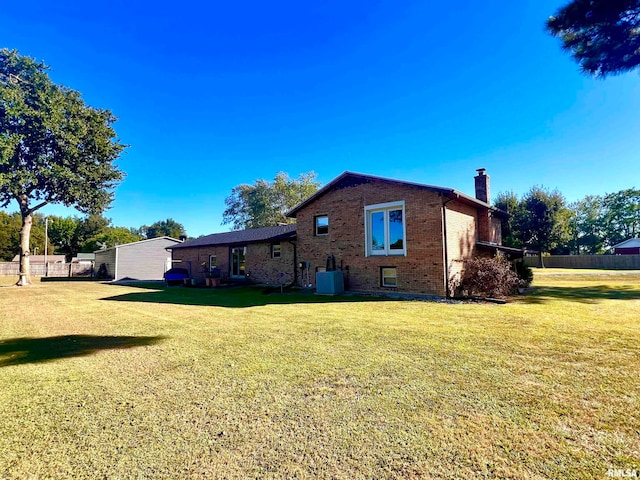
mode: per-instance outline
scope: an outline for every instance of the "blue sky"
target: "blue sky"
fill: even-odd
[[[574,62],[560,50],[558,41],[545,33],[544,23],[565,1],[458,1],[454,10],[442,2],[384,0],[304,2],[295,1],[185,2],[39,2],[7,2],[0,11],[1,45],[50,64],[52,80],[80,91],[88,105],[111,109],[119,118],[115,127],[122,142],[131,145],[118,163],[128,176],[118,188],[112,208],[105,213],[118,226],[136,227],[170,217],[181,222],[192,236],[229,230],[221,224],[224,200],[234,186],[285,171],[293,177],[313,169],[324,184],[346,170],[450,187],[472,195],[474,170],[483,166],[491,177],[492,196],[508,189],[522,195],[534,184],[559,189],[569,201],[640,185],[640,79],[637,72],[600,81],[583,76]],[[75,214],[59,207],[45,207],[44,214]]]

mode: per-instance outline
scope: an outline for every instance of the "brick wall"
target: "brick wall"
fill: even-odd
[[[462,271],[463,260],[476,254],[476,241],[479,233],[477,227],[479,214],[477,209],[459,202],[454,201],[447,204],[446,221],[447,219],[447,241],[448,247],[447,251],[449,270],[449,279],[453,280],[458,279]]]
[[[293,282],[294,268],[294,249],[289,241],[281,241],[281,257],[276,259],[271,258],[271,243],[259,243],[247,245],[245,271],[248,275],[248,279],[255,283],[277,285],[281,282],[288,283]],[[173,265],[177,267],[189,268],[189,262],[191,262],[193,278],[202,280],[206,277],[203,268],[203,262],[208,268],[210,255],[216,255],[217,265],[221,272],[222,281],[230,281],[231,247],[224,245],[220,246],[186,248],[176,249],[172,252]],[[281,279],[280,272],[285,273]],[[178,263],[174,261],[182,260]]]
[[[360,291],[384,291],[444,295],[445,291],[442,240],[441,198],[437,193],[415,187],[394,185],[381,182],[373,182],[328,191],[297,213],[298,259],[311,263],[311,281],[315,285],[314,273],[317,268],[325,268],[327,255],[335,255],[337,268],[343,268],[346,289]],[[406,246],[407,256],[366,256],[364,206],[405,200]],[[397,267],[398,288],[380,287],[380,267]],[[315,216],[327,214],[329,218],[329,233],[324,236],[316,236],[314,230]]]

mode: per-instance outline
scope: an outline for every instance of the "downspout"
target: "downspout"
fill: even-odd
[[[445,283],[446,299],[451,297],[449,282],[449,272],[448,249],[447,232],[446,209],[446,205],[452,201],[456,198],[450,198],[442,204],[443,237],[444,263]]]

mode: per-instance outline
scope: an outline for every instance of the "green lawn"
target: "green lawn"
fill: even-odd
[[[506,304],[452,304],[351,297],[332,298],[244,289],[217,290],[121,286],[87,282],[46,282],[28,288],[2,287],[0,296],[0,478],[336,478],[429,478],[604,479],[612,468],[640,469],[640,275],[556,276],[538,275],[533,293]]]

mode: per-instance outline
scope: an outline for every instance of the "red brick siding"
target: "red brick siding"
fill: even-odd
[[[478,209],[454,201],[447,204],[446,220],[447,222],[447,251],[449,270],[449,280],[457,279],[462,271],[463,265],[463,260],[474,255],[476,251],[477,231],[476,226],[478,222]]]
[[[442,240],[442,198],[436,193],[418,188],[376,182],[329,191],[297,213],[298,259],[311,263],[312,282],[316,283],[313,274],[318,267],[325,268],[327,256],[333,254],[338,268],[342,267],[345,272],[346,287],[351,290],[370,291],[392,291],[444,295],[445,291]],[[364,211],[365,206],[405,200],[406,248],[407,256],[366,256],[365,250]],[[397,267],[398,287],[394,289],[380,286],[380,267]],[[315,236],[314,217],[324,214],[329,216],[329,233],[325,236]]]
[[[294,267],[294,248],[288,241],[281,241],[281,257],[277,259],[271,259],[271,243],[259,243],[247,245],[246,260],[246,272],[250,280],[255,283],[277,285],[281,281],[279,273],[284,272],[283,283],[289,283],[293,281]],[[177,249],[173,251],[173,260],[183,260],[179,263],[174,262],[174,266],[188,268],[188,262],[191,261],[192,269],[192,276],[197,279],[204,279],[205,275],[203,271],[202,264],[208,265],[210,255],[217,255],[217,265],[221,272],[222,280],[228,280],[230,276],[230,246],[217,246],[215,247],[201,247]]]

